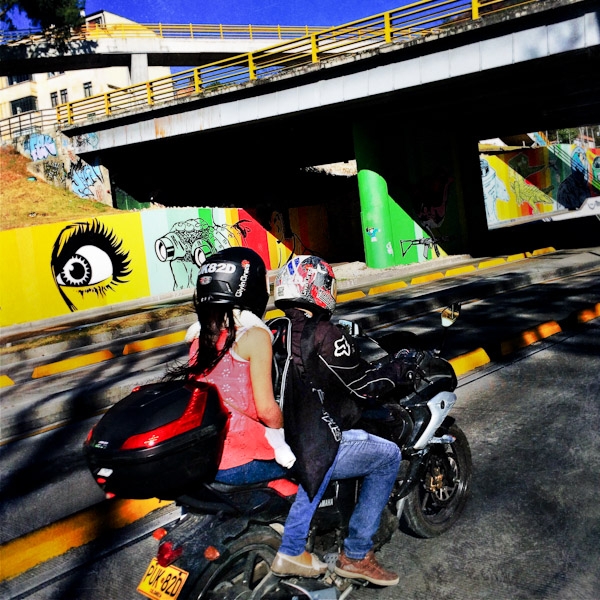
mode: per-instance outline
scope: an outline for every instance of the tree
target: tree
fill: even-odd
[[[9,29],[15,29],[13,21],[16,10],[26,14],[34,27],[38,27],[45,31],[54,30],[66,30],[80,25],[84,22],[81,13],[85,6],[85,0],[0,0],[0,22],[5,23]]]

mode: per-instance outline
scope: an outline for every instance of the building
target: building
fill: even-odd
[[[110,67],[5,76],[0,77],[0,120],[8,120],[16,126],[10,130],[25,133],[33,128],[26,125],[40,124],[40,120],[45,114],[49,122],[55,122],[54,106],[68,102],[106,93],[132,84],[130,69],[126,66]],[[93,28],[106,25],[139,25],[135,22],[106,11],[100,11],[85,17],[87,36],[93,36]],[[149,78],[154,79],[170,75],[170,67],[153,66],[148,68]],[[153,34],[148,31],[147,35]]]

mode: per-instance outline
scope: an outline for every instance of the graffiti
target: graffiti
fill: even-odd
[[[588,184],[590,177],[591,165],[588,164],[586,153],[582,147],[574,146],[569,162],[570,168],[570,174],[559,185],[557,193],[557,202],[562,207],[571,210],[576,210],[580,208],[588,197],[592,196],[592,192]],[[559,159],[565,161],[564,157],[559,157]]]
[[[280,267],[287,262],[292,255],[316,254],[306,246],[302,241],[299,235],[294,232],[284,217],[284,214],[278,211],[274,211],[271,215],[270,222],[270,231],[276,238],[278,258],[276,267]]]
[[[129,253],[122,249],[122,241],[109,229],[98,220],[94,219],[88,222],[79,222],[69,225],[61,231],[54,244],[51,259],[51,269],[54,280],[63,299],[72,312],[87,307],[84,305],[86,296],[103,297],[120,285],[128,282],[127,276],[131,274]]]
[[[54,184],[63,185],[65,183],[67,176],[63,163],[59,161],[47,161],[43,163],[43,171],[45,180],[49,182],[53,182]]]
[[[100,199],[101,195],[101,191],[95,189],[96,184],[103,183],[103,177],[99,165],[90,165],[86,163],[80,158],[76,163],[71,165],[69,176],[71,180],[73,192],[82,198]]]
[[[404,258],[411,248],[419,246],[423,246],[423,255],[425,259],[428,259],[429,251],[431,248],[439,259],[441,255],[440,249],[438,244],[442,242],[446,242],[450,240],[450,238],[446,236],[442,236],[437,238],[427,238],[408,240],[400,240],[401,251]]]
[[[421,226],[431,229],[436,229],[442,226],[446,216],[446,209],[450,187],[455,179],[446,173],[441,173],[423,180],[415,189],[415,197],[419,203],[417,214]]]
[[[79,151],[85,146],[86,151],[93,150],[97,148],[99,144],[99,138],[97,133],[91,132],[92,133],[83,134],[75,136],[72,139],[73,144]]]
[[[527,213],[532,214],[538,214],[541,212],[537,204],[553,205],[552,197],[546,195],[552,190],[552,186],[540,189],[530,180],[532,176],[547,170],[548,166],[544,164],[530,165],[530,156],[520,153],[508,161],[509,168],[509,183],[511,191],[514,193],[517,206],[528,204]]]
[[[31,134],[25,143],[25,149],[29,154],[33,161],[38,161],[46,159],[49,156],[57,157],[57,151],[55,142],[53,138],[45,134]]]
[[[369,237],[372,243],[377,242],[377,238],[376,235],[379,231],[379,229],[377,228],[371,227],[367,227],[365,231]]]
[[[508,202],[510,198],[505,184],[498,176],[496,172],[486,159],[480,157],[480,164],[484,198],[485,208],[488,226],[500,222],[496,210],[496,201],[499,200],[504,202]]]
[[[223,249],[233,246],[241,246],[250,231],[247,220],[241,220],[233,225],[208,224],[205,220],[198,218],[176,223],[168,233],[156,240],[155,245],[155,254],[161,262],[169,262],[173,278],[173,290],[188,289],[195,286],[200,267],[209,256]]]

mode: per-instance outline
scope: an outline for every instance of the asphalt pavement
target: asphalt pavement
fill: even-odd
[[[0,443],[65,420],[82,418],[98,412],[125,396],[134,386],[155,381],[163,375],[165,360],[184,356],[181,341],[186,328],[195,319],[193,313],[151,323],[143,328],[121,329],[117,338],[89,335],[85,329],[90,320],[97,322],[186,300],[181,291],[168,296],[67,315],[43,322],[3,329],[1,334],[5,353],[1,357],[0,375],[15,383],[0,388],[0,404],[2,411]],[[352,318],[373,336],[382,335],[415,317],[457,302],[462,303],[485,298],[539,282],[600,268],[600,247],[573,250],[538,249],[521,254],[477,259],[468,256],[448,257],[421,264],[379,270],[366,268],[362,262],[336,265],[339,284],[339,301],[335,316],[339,318]],[[68,331],[77,328],[81,335],[30,350],[10,352],[10,336],[36,337]],[[507,338],[522,335],[520,330],[511,331],[509,319],[498,335]],[[458,348],[457,352],[467,354],[479,348],[475,338],[472,347]],[[270,300],[266,317],[272,316],[274,307]]]

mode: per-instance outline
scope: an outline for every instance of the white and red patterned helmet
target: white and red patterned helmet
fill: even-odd
[[[274,289],[274,300],[277,307],[283,309],[292,307],[305,308],[312,311],[319,310],[332,314],[336,306],[337,290],[337,284],[332,267],[322,259],[316,256],[306,255],[293,257],[279,272],[275,280]]]

